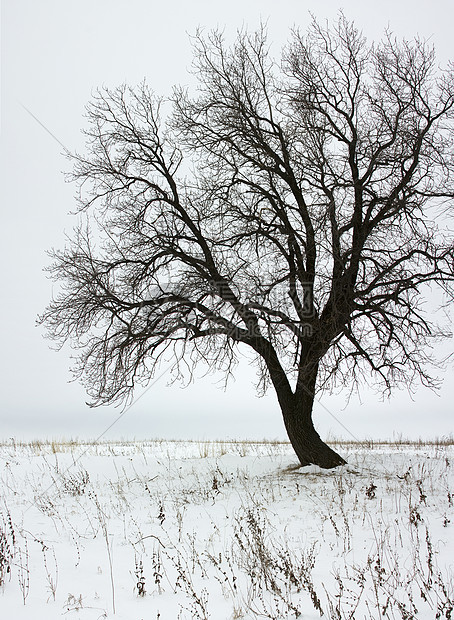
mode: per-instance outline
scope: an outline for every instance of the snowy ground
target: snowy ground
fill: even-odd
[[[0,618],[51,620],[55,618],[141,620],[275,618],[357,618],[453,618],[454,447],[441,445],[421,446],[398,445],[344,446],[337,448],[348,460],[348,466],[327,472],[314,467],[295,469],[296,458],[287,444],[272,443],[151,441],[147,442],[98,444],[54,443],[16,445],[13,441],[0,447]]]

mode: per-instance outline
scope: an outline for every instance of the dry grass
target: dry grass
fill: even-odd
[[[0,577],[6,611],[20,620],[45,612],[47,618],[60,618],[62,613],[83,619],[132,617],[193,619],[324,618],[334,619],[450,619],[454,613],[454,581],[452,571],[452,529],[454,522],[454,451],[450,440],[407,443],[401,439],[395,444],[388,442],[354,443],[340,441],[350,465],[333,471],[297,467],[288,442],[216,441],[79,442],[75,441],[4,443],[1,447]],[[18,616],[21,606],[29,615]]]

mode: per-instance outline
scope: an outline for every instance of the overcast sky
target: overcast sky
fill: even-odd
[[[137,83],[145,78],[156,93],[169,94],[172,84],[187,83],[191,56],[189,36],[200,26],[207,30],[220,26],[230,35],[243,25],[253,29],[266,20],[274,51],[278,55],[291,27],[306,28],[312,11],[319,19],[335,18],[340,7],[370,39],[379,38],[388,25],[398,35],[410,38],[417,34],[434,42],[441,63],[453,57],[452,28],[454,9],[451,0],[435,1],[382,0],[375,3],[361,1],[233,0],[221,3],[211,0],[172,1],[118,0],[3,0],[1,19],[1,274],[0,439],[19,438],[97,437],[104,433],[106,438],[184,437],[203,438],[285,438],[285,432],[274,394],[258,399],[253,388],[254,372],[246,362],[239,367],[236,380],[225,392],[216,387],[216,377],[206,377],[184,390],[177,385],[168,388],[166,374],[145,392],[137,392],[138,401],[116,422],[121,410],[112,407],[90,410],[85,404],[86,397],[81,386],[69,382],[69,351],[53,352],[34,322],[52,295],[52,287],[42,270],[47,263],[46,249],[62,246],[65,231],[71,232],[74,187],[65,183],[62,172],[69,169],[62,145],[71,151],[82,146],[83,109],[95,87]],[[412,400],[402,392],[385,404],[368,391],[346,404],[343,397],[324,397],[316,406],[315,422],[324,436],[389,437],[395,435],[432,437],[451,434],[454,391],[451,369],[438,396],[421,389]]]

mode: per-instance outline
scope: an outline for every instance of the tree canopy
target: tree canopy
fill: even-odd
[[[305,34],[294,30],[279,64],[271,56],[264,27],[253,34],[242,30],[230,47],[220,32],[196,36],[194,46],[195,92],[177,86],[169,100],[157,97],[146,84],[100,89],[87,107],[86,153],[73,155],[72,179],[79,183],[78,211],[86,215],[64,249],[54,252],[51,274],[62,287],[41,317],[52,338],[79,346],[78,373],[95,405],[125,401],[137,382],[147,384],[162,359],[171,356],[182,373],[192,373],[199,360],[229,375],[242,351],[253,352],[263,390],[274,385],[290,439],[302,464],[315,463],[328,468],[345,462],[322,442],[312,425],[313,394],[341,385],[353,390],[365,380],[389,394],[393,386],[421,381],[431,387],[437,383],[430,371],[432,341],[447,334],[424,305],[433,285],[441,288],[447,301],[453,300],[454,244],[448,220],[454,197],[454,69],[437,67],[434,50],[422,40],[400,41],[387,32],[379,43],[369,44],[358,29],[342,15],[334,25],[320,25],[315,19]]]

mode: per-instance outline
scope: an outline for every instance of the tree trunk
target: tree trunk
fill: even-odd
[[[343,458],[322,441],[313,424],[312,417],[315,384],[317,369],[315,369],[311,376],[306,377],[304,383],[300,385],[295,394],[287,395],[279,400],[287,433],[293,448],[302,466],[313,464],[328,469],[347,464]]]
[[[280,364],[274,348],[265,339],[260,339],[255,343],[255,349],[265,360],[280,404],[287,433],[293,448],[303,466],[313,464],[329,469],[345,464],[345,460],[321,440],[313,425],[312,416],[316,380],[318,371],[318,361],[307,363],[300,373],[295,393],[291,388],[287,377]]]
[[[284,422],[290,442],[302,466],[314,464],[326,469],[334,468],[341,465],[346,464],[345,460],[325,443],[324,443],[315,429],[312,420],[311,414],[303,410],[298,403],[294,403],[282,409]]]

